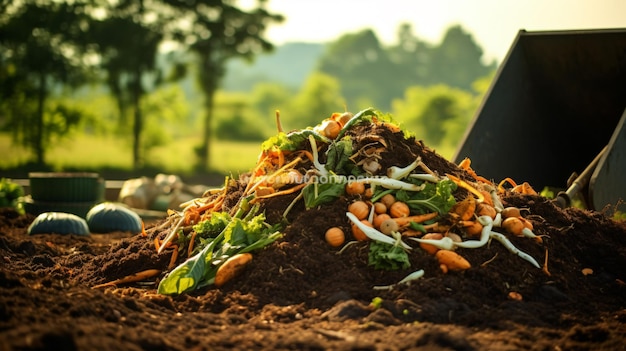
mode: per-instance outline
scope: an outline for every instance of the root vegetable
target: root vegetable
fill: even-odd
[[[387,212],[387,207],[384,203],[380,202],[375,202],[374,205],[375,213],[378,214],[383,214]]]
[[[404,202],[400,201],[395,201],[389,208],[389,215],[393,218],[397,218],[408,217],[410,214],[410,209],[408,205]]]
[[[343,230],[341,228],[337,227],[330,227],[325,233],[325,239],[328,244],[334,247],[338,247],[342,245],[345,241],[345,234]]]
[[[523,259],[529,262],[537,268],[541,268],[537,261],[531,256],[515,247],[503,234],[492,231],[490,234],[490,237],[500,242],[506,248],[512,253],[517,255]]]
[[[476,212],[475,212],[477,216],[481,216],[486,215],[494,219],[497,213],[496,209],[491,205],[489,205],[485,202],[481,203],[476,204]]]
[[[388,210],[393,204],[396,200],[393,194],[387,194],[382,197],[381,197],[379,201],[385,205]]]
[[[384,221],[380,224],[380,231],[383,233],[387,235],[391,235],[392,232],[397,232],[400,228],[400,227],[394,219],[391,218]]]
[[[348,211],[353,214],[360,220],[366,219],[368,217],[369,213],[369,208],[368,204],[363,201],[359,200],[351,203],[348,207]]]
[[[480,240],[468,240],[461,242],[454,242],[450,237],[444,237],[439,240],[432,240],[424,237],[420,239],[421,238],[409,238],[422,244],[429,244],[435,246],[440,249],[451,250],[457,247],[466,248],[478,248],[484,246],[487,242],[489,238],[490,233],[493,226],[493,220],[488,216],[482,216],[477,219],[483,226]]]
[[[384,213],[375,216],[373,222],[372,222],[374,227],[380,230],[381,226],[382,223],[387,220],[392,218],[388,215],[389,214]]]
[[[435,255],[438,261],[443,272],[445,273],[449,270],[456,271],[470,269],[471,265],[467,260],[457,253],[453,251],[449,250],[440,250],[435,253]]]
[[[424,250],[428,253],[432,255],[433,255],[440,249],[436,246],[423,242],[422,242],[418,245]],[[439,233],[428,233],[422,236],[422,238],[428,240],[441,240],[443,237],[443,235]]]
[[[509,232],[517,236],[523,236],[535,239],[540,242],[543,240],[539,237],[533,233],[531,229],[528,228],[524,221],[526,220],[520,217],[508,217],[503,220],[501,226]]]
[[[346,185],[345,190],[348,195],[361,195],[363,194],[365,190],[365,186],[362,182],[354,181],[349,181]]]
[[[473,218],[476,208],[476,199],[472,196],[467,196],[466,198],[458,202],[450,209],[450,213],[453,213],[459,216],[463,220],[470,220]]]
[[[361,230],[369,239],[396,246],[399,245],[406,250],[412,250],[411,246],[408,245],[400,240],[395,239],[382,233],[373,227],[371,223],[364,221],[367,223],[363,223],[363,221],[359,221],[357,217],[353,214],[347,211],[346,215],[352,223],[354,229],[355,227]]]
[[[354,238],[359,241],[366,241],[370,239],[365,233],[362,227],[364,226],[367,227],[373,228],[373,224],[367,220],[363,219],[364,220],[358,220],[361,225],[361,226],[355,223],[352,223],[351,226],[352,233]]]
[[[387,170],[387,175],[389,178],[396,179],[401,179],[407,177],[421,162],[421,157],[418,156],[415,161],[410,164],[407,166],[402,168],[395,166],[389,167]]]
[[[451,174],[446,174],[446,176],[460,187],[463,188],[476,196],[476,201],[478,202],[482,202],[484,201],[484,197],[482,193],[477,189],[476,188],[465,181]]]
[[[366,183],[366,184],[383,186],[383,188],[396,190],[419,191],[423,190],[425,188],[425,184],[419,185],[398,180],[386,177],[371,177],[362,179],[360,180]],[[370,173],[374,173],[378,168],[374,169],[370,169]],[[376,162],[376,167],[380,167],[380,163]],[[365,164],[363,167],[365,171],[366,169]]]
[[[394,218],[393,215],[391,216],[393,219],[400,227],[408,225],[411,222],[420,223],[428,221],[436,218],[440,214],[437,212],[433,212],[429,213],[404,217],[400,217]]]
[[[520,217],[521,215],[520,209],[519,208],[510,206],[505,208],[501,211],[502,215],[504,218],[513,217]]]
[[[227,259],[218,269],[216,273],[214,284],[218,287],[222,286],[226,283],[234,278],[242,272],[247,264],[252,260],[252,254],[248,253],[241,253],[233,256]]]
[[[463,228],[464,232],[469,236],[476,236],[480,235],[482,231],[483,225],[477,221],[462,221],[459,223]]]
[[[423,270],[418,270],[408,275],[397,283],[395,284],[383,286],[374,286],[373,289],[376,290],[391,290],[396,286],[402,284],[410,285],[411,282],[420,278],[424,275],[425,271]]]

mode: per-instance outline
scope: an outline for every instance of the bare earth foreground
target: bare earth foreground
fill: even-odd
[[[84,236],[43,234],[29,236],[26,230],[35,217],[4,209],[0,213],[0,350],[224,350],[229,349],[330,350],[626,350],[626,223],[614,221],[602,213],[571,208],[563,210],[541,196],[510,193],[502,197],[503,204],[527,209],[527,217],[534,225],[535,233],[543,236],[543,243],[516,237],[510,239],[519,248],[537,259],[547,270],[535,268],[494,241],[479,250],[458,249],[473,266],[467,270],[442,273],[434,257],[426,254],[411,255],[411,269],[402,271],[378,271],[368,265],[367,243],[359,242],[340,253],[325,242],[322,233],[332,225],[350,229],[345,214],[349,198],[345,196],[334,202],[308,211],[293,208],[283,238],[257,253],[241,275],[220,288],[209,286],[177,297],[156,294],[157,284],[168,271],[172,250],[157,254],[153,239],[167,234],[156,229],[160,222],[147,223],[147,236],[117,232]],[[162,274],[143,282],[96,289],[92,287],[145,269],[160,269]],[[426,148],[417,151],[432,169],[460,175],[461,171]],[[425,277],[392,290],[374,290],[373,286],[393,284],[416,269],[424,269]],[[283,211],[296,195],[276,198],[263,204],[269,218]],[[520,293],[522,300],[509,298],[511,292]],[[408,164],[410,157],[398,164]]]

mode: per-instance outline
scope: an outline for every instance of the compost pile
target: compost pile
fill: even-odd
[[[368,108],[355,116],[336,113],[314,128],[280,134],[263,143],[258,165],[247,174],[226,178],[223,187],[211,190],[182,209],[171,209],[167,219],[148,222],[143,233],[116,232],[84,236],[47,234],[27,235],[34,217],[3,208],[0,219],[0,349],[5,350],[196,350],[249,349],[319,350],[326,349],[377,350],[423,349],[434,350],[623,350],[626,340],[626,224],[607,213],[570,208],[560,209],[525,183],[519,185],[512,179],[489,181],[474,173],[468,160],[461,165],[452,164],[392,122],[390,117]],[[375,219],[374,204],[388,194],[411,205],[407,219],[381,237],[371,234],[363,237],[348,211],[351,204],[361,201],[368,205],[366,219]],[[435,232],[442,236],[431,239],[449,246],[439,251],[452,251],[463,264],[457,266],[428,251],[430,242],[419,242]],[[228,257],[240,254],[250,258],[223,281],[215,276]],[[502,225],[507,207],[520,209],[518,217],[528,230],[514,233]],[[334,246],[324,236],[328,228],[340,228],[345,237]],[[124,283],[115,280],[143,273],[142,279]],[[424,198],[437,199],[435,207],[422,206]],[[481,212],[485,204],[497,213]],[[355,180],[365,188],[352,190]],[[478,222],[478,233],[470,230]],[[391,203],[384,212],[390,216]]]

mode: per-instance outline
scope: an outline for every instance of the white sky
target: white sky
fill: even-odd
[[[287,18],[282,24],[273,24],[268,28],[267,37],[275,44],[298,41],[311,42],[326,42],[334,40],[344,34],[358,31],[370,27],[384,44],[391,44],[395,41],[397,26],[402,22],[411,22],[416,37],[433,44],[439,43],[446,29],[455,24],[460,24],[484,50],[484,58],[502,60],[512,44],[519,30],[524,29],[529,31],[613,28],[626,28],[626,0],[408,0],[268,0],[267,6],[270,12],[282,14]]]

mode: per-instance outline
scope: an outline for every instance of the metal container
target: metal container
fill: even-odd
[[[626,200],[626,131],[624,126],[626,117],[626,29],[599,29],[593,30],[545,31],[530,32],[523,30],[519,31],[453,158],[458,163],[467,156],[471,159],[472,168],[480,174],[497,182],[507,177],[521,183],[527,180],[537,191],[546,187],[565,188],[573,172],[581,173],[600,154],[599,158],[585,187],[585,195],[590,198],[589,205],[596,209]]]

